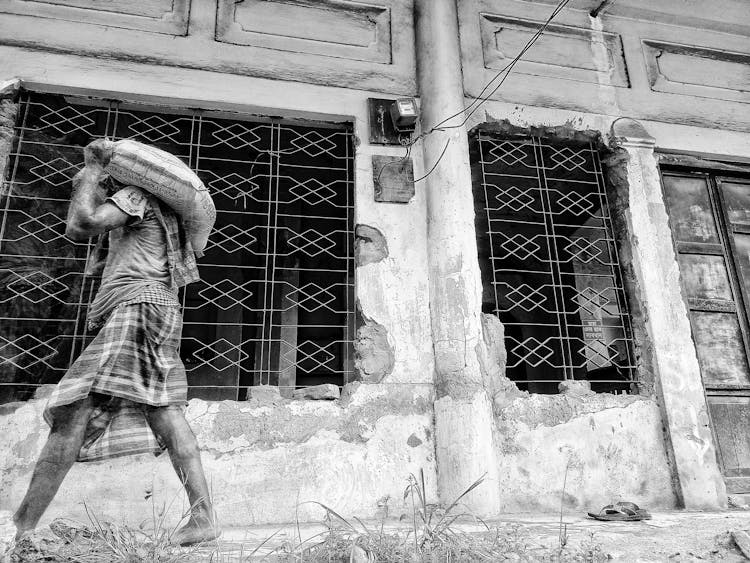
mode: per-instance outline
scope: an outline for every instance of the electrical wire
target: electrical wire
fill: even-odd
[[[434,171],[445,154],[450,143],[451,139],[449,138],[446,143],[440,155],[433,166],[427,173],[420,177],[414,180],[415,183],[424,179],[430,175]]]
[[[468,106],[452,115],[445,118],[427,132],[423,134],[425,136],[435,131],[461,127],[466,124],[471,115],[497,91],[507,78],[512,70],[522,57],[538,40],[555,17],[566,7],[570,0],[560,0],[550,15],[527,42],[518,54],[504,67],[498,71],[495,75],[483,88]],[[443,124],[469,110],[475,104],[477,104],[460,124],[446,127],[442,127]],[[502,76],[502,80],[485,96],[483,96],[493,83]]]
[[[429,130],[418,135],[405,145],[407,150],[405,156],[398,161],[386,164],[381,168],[375,181],[375,185],[380,185],[380,179],[385,168],[403,163],[409,157],[411,149],[417,142],[436,132],[463,127],[482,104],[488,101],[497,91],[501,87],[523,55],[532,47],[545,31],[554,18],[566,7],[570,0],[560,0],[550,15],[527,42],[521,50],[510,62],[497,72],[493,78],[488,81],[472,102],[456,113],[443,119]],[[446,143],[438,159],[429,171],[422,176],[414,180],[415,183],[425,179],[435,170],[445,154],[450,143],[450,138]],[[453,119],[468,112],[460,124],[447,126],[443,125]],[[500,82],[485,96],[486,91],[502,76]]]

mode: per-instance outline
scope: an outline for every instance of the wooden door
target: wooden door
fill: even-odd
[[[730,493],[750,493],[750,384],[748,308],[750,301],[750,182],[723,178],[706,173],[663,173],[666,200],[680,269],[683,293],[686,299],[713,431],[718,448],[719,461]]]

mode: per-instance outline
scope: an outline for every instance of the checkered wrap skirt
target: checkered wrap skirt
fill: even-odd
[[[56,387],[44,411],[44,417],[49,425],[53,425],[57,408],[85,398],[92,393],[108,396],[108,401],[99,401],[90,419],[84,444],[78,456],[78,461],[94,461],[141,453],[160,454],[164,449],[149,427],[144,410],[145,406],[186,405],[187,385],[185,369],[177,351],[183,322],[179,307],[153,303],[143,302],[117,305],[95,338],[72,365]]]

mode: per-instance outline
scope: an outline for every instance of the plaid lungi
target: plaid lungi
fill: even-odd
[[[72,365],[54,390],[44,411],[44,418],[51,427],[54,422],[56,408],[85,398],[91,393],[110,396],[106,402],[99,401],[89,422],[85,440],[77,461],[94,461],[141,453],[160,454],[164,449],[150,429],[143,409],[147,406],[185,405],[187,400],[187,385],[185,368],[177,352],[183,323],[179,307],[146,302],[120,304],[115,308],[98,334]]]

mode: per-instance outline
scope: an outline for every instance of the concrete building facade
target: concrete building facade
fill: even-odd
[[[621,499],[651,508],[725,508],[728,494],[750,493],[750,382],[745,238],[750,234],[750,119],[748,89],[750,10],[742,0],[646,2],[642,0],[319,0],[154,0],[144,3],[61,0],[0,0],[0,168],[2,172],[0,246],[0,398],[0,509],[12,510],[20,501],[47,430],[41,417],[45,395],[88,339],[82,320],[94,286],[81,275],[89,246],[65,242],[62,228],[71,178],[82,165],[80,147],[96,136],[131,137],[171,150],[194,168],[212,192],[220,214],[200,269],[205,280],[186,292],[182,354],[192,388],[186,415],[197,434],[220,520],[228,526],[319,519],[321,502],[341,513],[368,518],[401,512],[407,477],[423,472],[430,499],[448,504],[482,475],[484,482],[463,500],[476,515],[567,509],[592,510]],[[76,464],[46,517],[84,515],[83,502],[96,512],[136,523],[154,500],[175,499],[180,486],[165,455]],[[398,135],[391,124],[390,103],[415,97],[420,115],[415,133]]]

